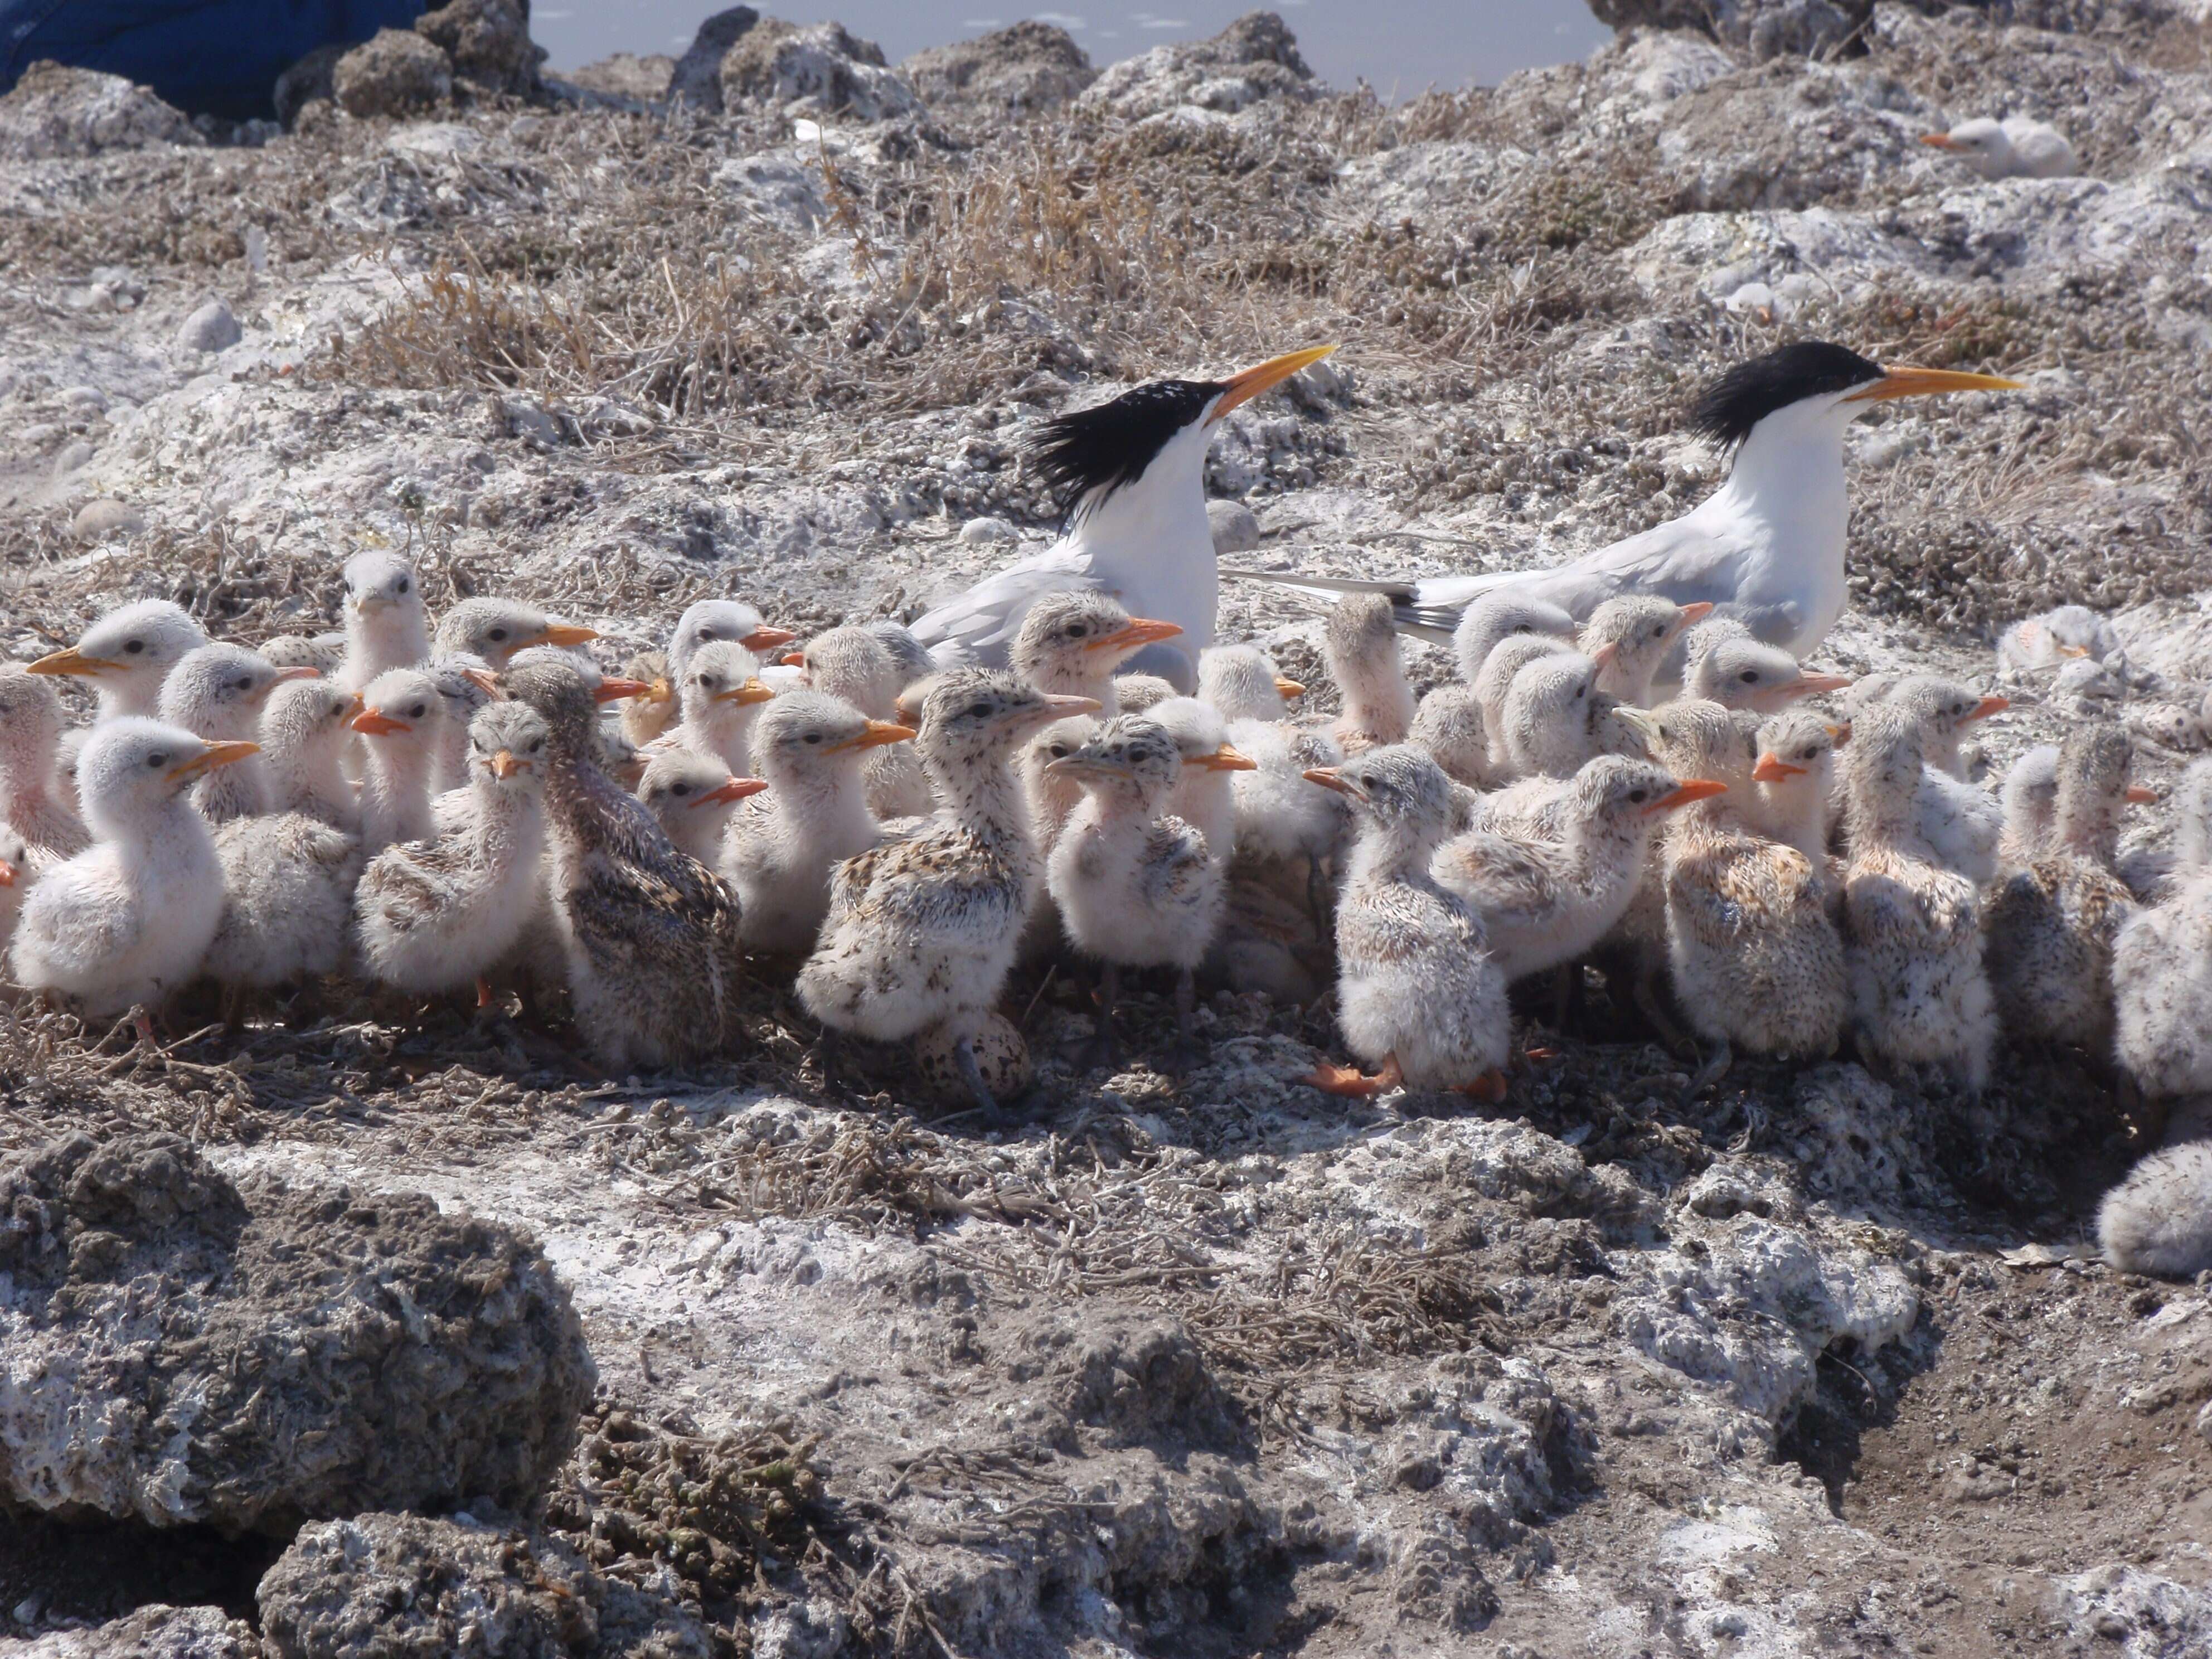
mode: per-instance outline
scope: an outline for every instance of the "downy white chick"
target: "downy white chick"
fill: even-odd
[[[1450,829],[1452,809],[1449,781],[1428,757],[1408,747],[1389,747],[1350,759],[1340,767],[1314,769],[1310,781],[1352,799],[1358,828],[1337,912],[1340,1028],[1353,1055],[1379,1070],[1372,1077],[1322,1064],[1310,1080],[1327,1091],[1365,1096],[1403,1085],[1418,1089],[1457,1089],[1502,1098],[1510,1029],[1504,976],[1488,952],[1483,921],[1474,906],[1435,881],[1429,866]]]
[[[1180,1040],[1194,1044],[1194,971],[1221,923],[1224,898],[1222,870],[1199,830],[1168,810],[1182,768],[1180,750],[1165,728],[1143,716],[1109,720],[1091,740],[1051,764],[1054,774],[1074,781],[1082,794],[1048,861],[1047,881],[1071,943],[1103,964],[1095,1064],[1110,1060],[1115,1046],[1113,1024],[1121,968],[1173,967],[1177,974],[1176,1003]]]
[[[1075,588],[1048,594],[1030,607],[1009,649],[1009,665],[1028,683],[1048,695],[1079,696],[1099,702],[1103,718],[1117,712],[1115,671],[1127,658],[1149,645],[1178,636],[1182,629],[1171,623],[1133,617],[1111,596],[1091,588]],[[1096,722],[1069,721],[1048,726],[1036,735],[1021,757],[1019,771],[1041,855],[1048,855],[1082,793],[1072,778],[1050,771],[1052,763],[1072,752],[1095,734]]]
[[[273,635],[263,641],[257,649],[271,664],[279,667],[312,667],[326,678],[335,677],[343,665],[348,641],[344,632],[329,632],[311,636],[291,634]]]
[[[1091,700],[1042,694],[1010,673],[957,668],[935,678],[921,700],[918,744],[941,806],[930,830],[847,860],[832,872],[830,908],[817,945],[797,980],[799,1000],[825,1026],[879,1041],[897,1041],[942,1024],[955,1031],[955,1057],[981,1107],[996,1110],[973,1053],[974,1029],[1000,995],[1042,879],[1025,805],[1009,761],[1040,725],[1098,711]]]
[[[2112,969],[2118,1058],[2149,1097],[2160,1099],[2212,1093],[2212,869],[2200,864],[2184,869],[2161,903],[2139,909],[2122,925],[2113,942]]]
[[[635,749],[642,749],[672,729],[680,716],[680,703],[676,684],[665,652],[652,650],[636,653],[623,665],[623,677],[637,682],[644,689],[623,702],[620,718],[622,735]]]
[[[417,666],[430,656],[426,610],[417,574],[407,559],[388,550],[373,550],[356,554],[343,565],[345,655],[336,678],[342,690],[356,691],[390,669]]]
[[[1194,826],[1206,840],[1210,857],[1218,865],[1225,865],[1235,853],[1237,810],[1233,787],[1237,775],[1255,770],[1255,764],[1228,741],[1226,721],[1214,707],[1196,698],[1177,696],[1164,699],[1143,712],[1175,742],[1182,764],[1166,808],[1170,814]]]
[[[2110,1051],[2113,1029],[2112,951],[2115,936],[2136,908],[2132,895],[2113,871],[2122,815],[2131,795],[2132,744],[2118,725],[2106,724],[2071,731],[2062,745],[2051,853],[2008,878],[1993,895],[1987,911],[1987,966],[2002,1027],[2018,1042],[2075,1043],[2100,1060]]]
[[[1960,777],[1959,745],[1967,726],[2010,706],[2003,697],[1986,697],[1931,676],[1911,676],[1892,686],[1879,706],[1895,708],[1919,724],[1926,763],[1916,799],[1921,836],[1934,857],[1982,888],[1996,878],[1998,843],[2003,830],[2003,805],[1996,795]]]
[[[2000,673],[2012,679],[2027,679],[2057,672],[2070,662],[2087,660],[2101,665],[2109,658],[2124,657],[2118,635],[2107,618],[2086,606],[2069,604],[2010,624],[2000,636],[1996,653]]]
[[[1923,135],[1920,142],[1954,155],[1984,179],[1992,180],[2011,177],[2055,178],[2073,176],[2079,169],[2075,154],[2069,140],[2052,125],[2019,116],[2002,118],[1975,118],[1960,123],[1942,133]]]
[[[317,678],[279,684],[270,695],[262,715],[261,738],[275,811],[301,813],[337,829],[358,834],[361,816],[358,787],[345,776],[342,760],[354,737],[350,721],[365,707],[358,694],[341,691],[331,679]]]
[[[1967,776],[1960,749],[1972,726],[2010,708],[2009,700],[1999,696],[1983,696],[1965,687],[1932,674],[1872,675],[1865,684],[1855,684],[1845,705],[1850,714],[1879,703],[1905,708],[1922,721],[1929,764],[1962,781]]]
[[[207,823],[185,794],[200,775],[258,752],[250,742],[207,742],[183,730],[141,717],[124,716],[102,723],[80,752],[79,788],[93,845],[40,875],[22,906],[10,952],[14,978],[27,988],[51,991],[88,1018],[112,1017],[138,1005],[155,1009],[197,975],[221,918],[224,897],[222,874]]]
[[[908,683],[907,665],[901,663],[884,634],[872,628],[850,625],[827,631],[809,641],[799,655],[801,684],[850,705],[872,720],[896,724],[898,695]],[[886,744],[868,749],[861,767],[869,811],[878,819],[926,816],[935,805],[919,757],[909,744]]]
[[[1616,926],[1639,889],[1653,837],[1669,813],[1727,788],[1717,781],[1677,778],[1651,762],[1607,756],[1592,759],[1558,790],[1554,808],[1540,820],[1474,830],[1450,839],[1437,854],[1430,869],[1438,882],[1471,903],[1481,916],[1493,962],[1509,983],[1582,958]]]
[[[2007,772],[2000,796],[2003,824],[1999,843],[2000,866],[2011,869],[2025,868],[2051,852],[2058,783],[2059,745],[2042,744],[2021,753]]]
[[[697,601],[684,611],[672,632],[666,653],[669,676],[680,686],[696,652],[705,646],[718,643],[734,644],[759,658],[796,640],[792,630],[767,625],[756,608],[735,599],[712,599]]]
[[[1735,1049],[1802,1059],[1824,1058],[1834,1051],[1850,1008],[1843,945],[1829,915],[1831,890],[1825,849],[1817,846],[1810,857],[1788,842],[1757,834],[1715,800],[1681,814],[1668,829],[1659,860],[1666,900],[1668,959],[1677,1003],[1695,1033],[1713,1047],[1693,1088],[1724,1073]],[[1717,731],[1717,744],[1698,757],[1699,770],[1725,769],[1741,753],[1735,731]]]
[[[1604,601],[1593,610],[1577,638],[1577,647],[1600,665],[1599,690],[1634,708],[1649,708],[1652,702],[1654,681],[1684,631],[1707,617],[1715,607],[1710,601],[1680,605],[1656,595],[1624,595]]]
[[[2212,1142],[2197,1140],[2162,1147],[2146,1155],[2124,1180],[2105,1197],[2097,1219],[2100,1241],[2107,1261],[2118,1271],[2183,1279],[2192,1279],[2212,1267]]]
[[[1795,848],[1825,880],[1828,872],[1827,807],[1835,788],[1836,752],[1838,738],[1848,735],[1848,727],[1830,723],[1814,710],[1790,707],[1762,720],[1756,728],[1753,787],[1737,805],[1749,825],[1763,836]]]
[[[1179,696],[1173,684],[1164,677],[1147,673],[1127,673],[1115,676],[1116,702],[1120,712],[1132,714],[1146,712],[1164,702]]]
[[[1573,776],[1586,762],[1602,753],[1640,753],[1649,742],[1649,715],[1624,705],[1596,690],[1600,665],[1577,652],[1546,655],[1528,663],[1516,675],[1500,713],[1507,767],[1513,777],[1565,779]]]
[[[495,597],[477,597],[462,600],[441,617],[433,636],[431,655],[442,658],[465,653],[479,659],[496,671],[507,668],[516,652],[538,647],[576,647],[600,636],[593,629],[560,622],[533,606],[517,600]]]
[[[1374,592],[1345,596],[1328,613],[1323,628],[1323,651],[1329,672],[1342,696],[1342,711],[1329,729],[1340,749],[1347,757],[1373,748],[1403,743],[1415,714],[1415,699],[1404,670],[1389,598]]]
[[[723,840],[740,802],[769,787],[761,778],[732,778],[720,763],[683,750],[667,750],[655,756],[646,766],[636,793],[674,846],[711,869],[722,856]]]
[[[363,861],[359,836],[301,812],[273,811],[216,824],[213,836],[223,876],[224,902],[222,918],[204,957],[204,972],[226,988],[226,1011],[234,1020],[244,994],[291,985],[340,971],[349,958],[350,911]]]
[[[1687,636],[1684,697],[1714,701],[1730,709],[1748,709],[1765,715],[1807,696],[1845,690],[1853,684],[1849,677],[1806,672],[1790,653],[1757,640],[1741,622],[1733,617],[1711,617],[1693,629]]]
[[[1984,965],[1980,900],[1977,884],[1936,859],[1923,834],[1919,799],[1925,765],[1922,725],[1906,710],[1885,705],[1871,708],[1854,720],[1852,739],[1842,753],[1850,858],[1844,883],[1844,939],[1854,1022],[1863,1048],[1893,1064],[1942,1066],[1974,1093],[1985,1085],[1996,1029],[1994,999]]]
[[[1279,860],[1296,870],[1304,866],[1307,916],[1325,939],[1329,886],[1329,866],[1348,823],[1348,800],[1337,793],[1315,788],[1304,779],[1307,770],[1335,764],[1343,758],[1333,738],[1318,729],[1297,726],[1287,718],[1286,696],[1303,695],[1304,688],[1283,678],[1266,654],[1249,646],[1213,647],[1200,654],[1200,698],[1223,714],[1231,743],[1255,764],[1252,771],[1237,775],[1231,784],[1236,812],[1235,844],[1239,854],[1257,860]]]
[[[281,682],[313,678],[313,670],[276,668],[251,649],[225,643],[215,643],[196,648],[178,663],[164,684],[159,701],[159,719],[209,740],[257,742],[266,699]],[[193,802],[212,825],[267,812],[273,807],[273,784],[265,762],[258,755],[203,776],[193,788]]]
[[[372,858],[389,846],[429,839],[436,828],[430,787],[440,722],[445,718],[443,702],[430,675],[422,668],[388,670],[362,690],[363,709],[350,720],[352,729],[368,738],[366,766],[360,794],[361,832],[364,854]]]
[[[27,665],[30,673],[84,678],[90,683],[98,702],[97,722],[128,715],[154,716],[162,684],[171,669],[188,653],[209,642],[206,635],[182,608],[167,600],[132,602],[105,615],[86,629],[74,647],[48,654]]]
[[[688,655],[679,683],[682,717],[678,726],[660,741],[720,762],[734,777],[752,775],[751,731],[762,711],[775,695],[758,678],[759,661],[748,648],[731,641],[716,641],[698,647]]]
[[[1565,608],[1540,599],[1519,595],[1508,586],[1484,593],[1468,605],[1454,631],[1453,646],[1461,679],[1470,684],[1475,684],[1496,647],[1516,635],[1547,637],[1571,647],[1577,637],[1577,623]]]
[[[883,836],[868,807],[862,771],[866,754],[878,748],[913,739],[913,728],[868,718],[853,706],[820,691],[800,688],[778,696],[763,714],[753,737],[754,760],[768,793],[739,812],[723,842],[720,872],[738,891],[742,905],[742,935],[748,951],[777,955],[802,955],[813,949],[829,906],[833,868],[877,846]]]
[[[58,770],[58,749],[65,721],[59,698],[46,681],[10,664],[0,669],[0,824],[13,831],[24,843],[26,870],[73,855],[89,843],[89,834],[68,799]]]
[[[1505,703],[1522,668],[1546,657],[1575,654],[1572,645],[1547,634],[1517,633],[1506,637],[1490,651],[1471,685],[1482,710],[1490,745],[1489,757],[1492,781],[1508,781],[1515,775],[1505,736]]]
[[[541,906],[541,860],[544,842],[543,794],[548,767],[549,727],[526,702],[503,701],[489,704],[471,720],[469,732],[472,805],[457,830],[432,840],[391,845],[370,860],[362,874],[353,902],[356,934],[366,970],[379,981],[416,996],[452,993],[477,983],[480,1003],[486,1000],[483,977],[514,948]]]
[[[1490,742],[1480,701],[1473,686],[1455,681],[1435,688],[1421,698],[1407,741],[1428,753],[1455,783],[1470,789],[1482,789],[1491,785]]]

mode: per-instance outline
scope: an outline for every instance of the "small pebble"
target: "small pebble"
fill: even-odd
[[[971,545],[995,545],[1009,544],[1018,539],[1018,533],[1012,525],[1003,519],[986,516],[969,520],[961,527],[960,538],[963,543]]]
[[[179,331],[178,343],[181,349],[201,352],[219,352],[238,343],[243,333],[228,305],[219,298],[210,301],[187,318]]]
[[[87,503],[76,514],[72,524],[73,532],[80,541],[97,542],[137,533],[145,527],[145,519],[139,510],[125,502],[111,498],[99,498]]]
[[[1206,512],[1216,555],[1243,553],[1258,548],[1261,532],[1255,514],[1240,501],[1231,500],[1212,500],[1206,502]]]

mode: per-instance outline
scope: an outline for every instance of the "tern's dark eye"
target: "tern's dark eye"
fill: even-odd
[[[411,708],[408,714],[410,719],[422,719],[425,717],[428,712],[425,705],[418,703]]]
[[[409,578],[403,576],[398,580],[395,585],[395,592],[404,595],[410,591],[410,584]]]
[[[691,786],[680,782],[672,787],[672,793],[680,798],[689,795],[691,792]]]
[[[488,631],[488,638],[495,643],[506,641],[508,636],[508,630],[501,627],[495,627]]]
[[[233,689],[242,691],[249,690],[252,683],[251,678],[241,678],[233,681]]]
[[[1090,629],[1087,624],[1078,623],[1070,626],[1066,631],[1069,638],[1078,639],[1085,638]]]
[[[1740,674],[1739,678],[1741,683],[1748,684],[1756,683],[1759,678],[1758,671],[1747,668]]]
[[[1516,624],[1511,629],[1510,632],[1515,635],[1525,635],[1533,631],[1532,625],[1525,623]]]
[[[533,740],[530,745],[530,752],[534,754],[542,751],[545,742],[543,737]]]
[[[143,641],[135,639],[126,642],[124,648],[126,653],[134,654],[142,653],[145,648]]]
[[[968,710],[969,718],[980,719],[987,718],[991,713],[991,706],[987,702],[979,702]]]
[[[157,751],[148,757],[147,764],[149,769],[159,769],[167,764],[169,758],[165,751]]]
[[[1632,804],[1641,804],[1647,799],[1648,790],[1639,787],[1630,792],[1627,798]]]
[[[822,735],[817,732],[811,732],[805,735],[805,742],[810,745],[818,745],[822,740]]]

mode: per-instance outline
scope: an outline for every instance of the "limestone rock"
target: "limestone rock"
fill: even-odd
[[[201,145],[204,141],[183,112],[167,104],[149,89],[117,76],[42,61],[33,64],[0,101],[0,161],[27,161],[92,155],[112,150],[140,149],[160,144]]]
[[[1258,548],[1261,532],[1256,517],[1249,507],[1238,501],[1218,499],[1206,502],[1206,512],[1216,555],[1242,553]]]
[[[1255,11],[1238,18],[1218,35],[1204,40],[1163,46],[1109,67],[1076,101],[1079,108],[1136,119],[1188,104],[1230,114],[1273,97],[1310,98],[1319,91],[1288,27],[1274,12]]]
[[[703,1659],[709,1650],[705,1630],[670,1596],[604,1577],[556,1540],[459,1516],[450,1520],[375,1512],[305,1528],[262,1581],[257,1592],[265,1651],[274,1659],[402,1659],[402,1656],[458,1655],[474,1659]]]
[[[739,5],[711,15],[700,26],[690,46],[675,64],[665,90],[671,101],[680,100],[703,113],[720,113],[724,106],[720,73],[723,61],[738,41],[760,21],[759,14],[751,6]]]
[[[238,343],[242,337],[241,328],[226,301],[213,297],[194,311],[180,326],[177,338],[180,349],[207,353],[220,352]]]
[[[340,58],[332,72],[333,94],[341,107],[357,118],[398,117],[422,112],[444,101],[451,95],[453,66],[444,49],[411,30],[386,29]]]
[[[33,1640],[8,1644],[12,1659],[259,1659],[262,1650],[252,1626],[230,1617],[219,1607],[203,1606],[180,1607],[157,1603],[142,1607],[125,1617],[86,1628],[51,1632]]]
[[[1075,99],[1098,77],[1086,54],[1065,29],[1048,22],[1024,21],[975,39],[925,50],[907,59],[899,69],[921,98],[936,112],[964,113],[980,118],[1027,115],[1058,109]]]
[[[0,1501],[66,1520],[103,1516],[167,1527],[198,1523],[282,1535],[309,1518],[382,1507],[441,1508],[483,1495],[519,1507],[533,1500],[567,1452],[594,1375],[568,1294],[536,1246],[504,1228],[444,1214],[425,1196],[297,1189],[265,1177],[243,1191],[176,1136],[127,1134],[101,1146],[80,1133],[0,1162],[0,1272],[14,1287],[0,1317]]]
[[[144,528],[146,520],[139,510],[125,502],[110,498],[99,498],[87,503],[76,515],[72,522],[72,532],[81,542],[94,543],[134,534]]]
[[[874,121],[915,112],[920,106],[912,87],[887,67],[880,48],[834,22],[803,27],[769,18],[750,28],[721,61],[719,82],[723,108],[747,101],[781,107],[802,100],[822,113],[841,115],[858,121]]]
[[[443,50],[455,76],[486,91],[526,97],[537,88],[538,65],[544,54],[531,40],[526,0],[450,0],[447,3],[416,19],[416,32]]]

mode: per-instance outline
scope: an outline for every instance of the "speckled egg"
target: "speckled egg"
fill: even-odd
[[[984,1082],[996,1100],[1005,1104],[1027,1088],[1034,1073],[1028,1046],[1016,1025],[994,1012],[981,1016],[979,1027],[972,1034],[972,1047]],[[933,1027],[915,1039],[915,1059],[921,1085],[931,1095],[945,1100],[969,1104],[971,1097],[956,1060],[955,1051],[959,1029],[950,1023]]]

